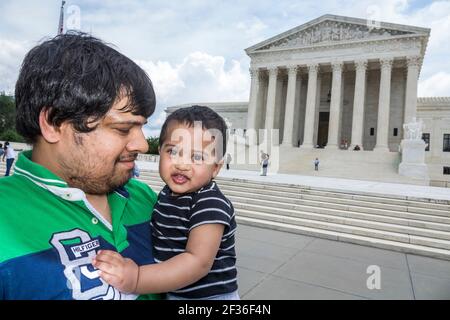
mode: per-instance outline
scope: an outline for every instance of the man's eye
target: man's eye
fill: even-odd
[[[131,129],[117,129],[119,128],[115,129],[121,134],[125,135],[129,134],[130,130]]]

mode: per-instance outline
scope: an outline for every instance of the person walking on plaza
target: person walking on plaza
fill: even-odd
[[[318,158],[317,157],[314,161],[315,171],[318,171],[319,165],[320,162]]]
[[[16,156],[14,149],[10,144],[7,140],[7,142],[5,142],[5,150],[3,156],[3,162],[6,156],[6,169],[5,176],[9,176],[10,172],[11,169]]]
[[[266,176],[267,174],[267,170],[269,163],[269,154],[265,153],[266,152],[261,151],[261,160],[262,172],[261,176]]]
[[[226,170],[229,170],[230,168],[230,164],[232,160],[232,158],[230,154],[228,153],[227,152],[225,160],[226,166]]]
[[[0,144],[0,157],[2,157],[3,156],[5,152],[3,148],[3,144],[1,142]]]

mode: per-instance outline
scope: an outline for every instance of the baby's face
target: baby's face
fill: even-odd
[[[161,146],[159,168],[160,176],[172,191],[174,195],[184,194],[196,191],[207,184],[218,174],[223,163],[222,159],[217,159],[216,141],[222,143],[222,138],[217,139],[217,132],[211,134],[210,130],[203,130],[201,126],[195,126],[189,127],[188,125],[174,121],[168,124],[165,140]]]

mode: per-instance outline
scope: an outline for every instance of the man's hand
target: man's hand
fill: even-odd
[[[109,284],[118,289],[122,292],[129,293],[135,292],[139,276],[139,267],[135,262],[130,259],[122,257],[119,253],[108,250],[101,250],[93,260],[92,263],[94,267],[100,269],[99,274],[101,278]]]

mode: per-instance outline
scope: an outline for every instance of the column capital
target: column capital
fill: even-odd
[[[381,69],[391,69],[392,67],[393,62],[393,58],[382,58],[381,57],[380,62]]]
[[[301,68],[297,65],[291,65],[287,66],[288,71],[288,75],[291,76],[296,76],[298,72],[300,69]]]
[[[356,71],[362,72],[360,71],[365,71],[367,70],[368,62],[367,60],[357,60],[355,61],[355,65]]]
[[[309,73],[313,73],[311,72],[317,73],[319,70],[319,64],[317,63],[312,63],[307,65]]]
[[[419,56],[411,56],[406,58],[407,62],[407,64],[408,68],[413,67],[420,67],[422,64],[422,58]]]
[[[269,76],[276,76],[278,73],[278,67],[274,66],[275,67],[268,67],[267,69],[269,73]]]
[[[249,70],[251,78],[251,79],[255,79],[258,80],[260,75],[260,69],[258,68],[250,68]]]
[[[333,61],[331,64],[333,72],[341,72],[343,71],[344,63],[341,61]]]

